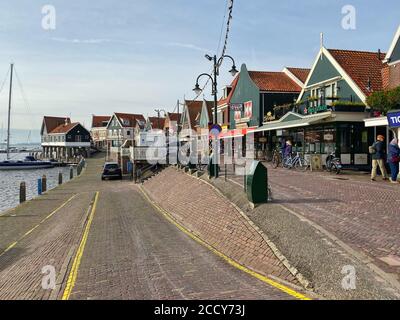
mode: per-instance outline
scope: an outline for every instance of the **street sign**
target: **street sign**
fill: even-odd
[[[398,111],[396,111],[388,113],[387,116],[390,129],[391,128],[399,128],[400,126],[400,110]]]

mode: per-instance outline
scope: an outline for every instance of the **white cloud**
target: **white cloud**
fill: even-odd
[[[99,44],[103,43],[112,42],[112,40],[108,39],[76,39],[58,38],[51,38],[51,40],[59,42],[69,43],[80,44]]]
[[[169,42],[165,45],[170,46],[183,48],[190,49],[203,52],[209,52],[210,50],[205,48],[199,47],[193,44],[182,43],[176,42]]]

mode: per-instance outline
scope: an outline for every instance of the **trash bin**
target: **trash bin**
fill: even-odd
[[[254,204],[267,203],[268,201],[268,171],[266,167],[259,161],[253,161],[247,174],[246,179],[246,184],[247,196],[249,201]]]

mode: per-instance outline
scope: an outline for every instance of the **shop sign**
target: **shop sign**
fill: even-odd
[[[388,119],[389,127],[393,128],[397,128],[400,127],[400,111],[396,111],[398,112],[394,112],[388,113],[387,117]]]
[[[324,140],[327,141],[333,141],[334,139],[334,135],[332,134],[324,134]]]
[[[326,105],[321,105],[319,106],[313,107],[309,107],[304,109],[304,114],[312,114],[321,112],[325,112],[328,111],[328,106]]]
[[[265,137],[260,137],[259,140],[260,143],[267,143],[267,138]]]
[[[242,111],[243,109],[243,104],[230,104],[230,109],[234,111]]]
[[[235,121],[239,121],[241,118],[241,111],[235,111],[234,113],[234,117]]]
[[[249,120],[252,116],[252,101],[249,101],[244,103],[244,116],[245,118],[249,118]]]

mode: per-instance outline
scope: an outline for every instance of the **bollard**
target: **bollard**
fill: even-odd
[[[43,175],[42,178],[42,192],[46,192],[47,190],[47,179],[46,175]]]
[[[38,195],[41,195],[42,193],[42,179],[39,178],[38,181]]]
[[[63,176],[61,172],[59,172],[58,181],[58,183],[60,186],[63,182]]]
[[[74,175],[73,167],[71,165],[70,170],[70,180],[72,180]]]
[[[20,203],[22,203],[26,201],[26,184],[25,182],[21,182],[20,187],[20,191],[19,195],[20,199]]]

